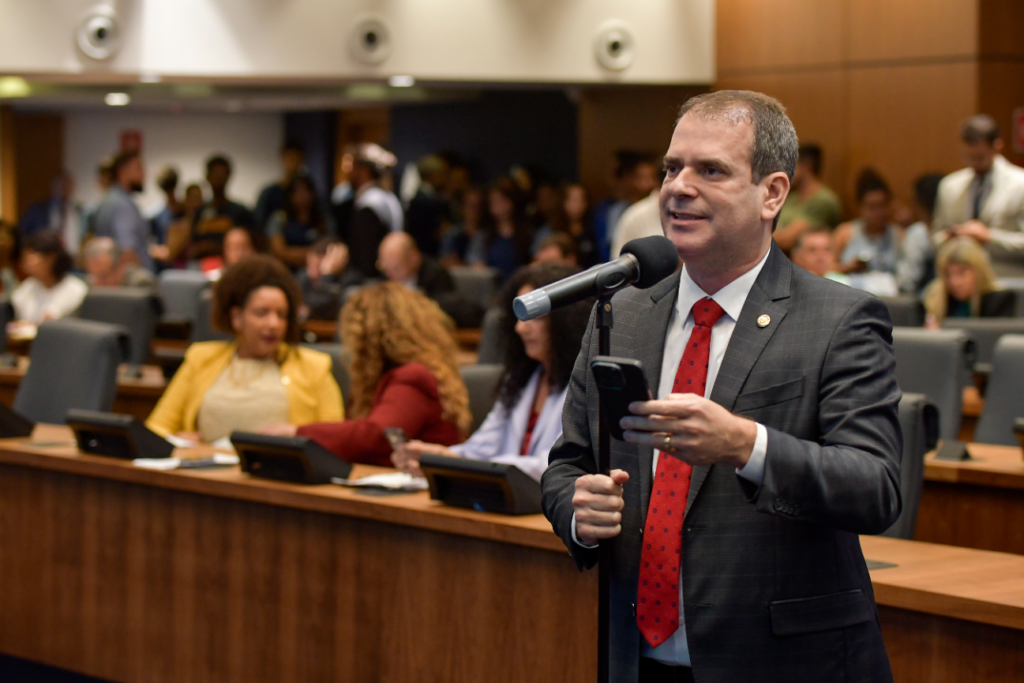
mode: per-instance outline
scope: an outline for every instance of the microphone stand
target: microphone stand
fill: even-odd
[[[611,651],[610,628],[611,541],[606,541],[599,544],[598,582],[599,586],[598,623],[598,683],[610,683],[610,655]],[[598,334],[600,355],[611,355],[610,342],[611,329],[613,325],[612,291],[603,294],[599,297],[596,319]],[[598,454],[599,473],[609,475],[611,467],[610,458],[611,441],[609,428],[604,416],[604,412],[599,405]]]

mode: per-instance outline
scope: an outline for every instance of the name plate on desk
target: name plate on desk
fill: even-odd
[[[935,460],[950,461],[955,462],[972,460],[967,450],[967,445],[963,442],[955,440],[943,440],[934,457]]]
[[[134,416],[72,409],[67,414],[66,423],[74,432],[80,451],[90,454],[132,460],[140,458],[169,458],[175,447],[169,442],[150,430]]]
[[[283,437],[236,431],[230,435],[231,442],[238,454],[242,471],[255,476],[294,483],[315,484],[329,484],[333,478],[347,479],[352,469],[351,463],[341,459],[308,437]]]
[[[517,515],[541,513],[541,485],[513,465],[424,454],[420,458],[420,467],[427,479],[432,499],[439,500],[449,505],[474,509],[478,511]]]

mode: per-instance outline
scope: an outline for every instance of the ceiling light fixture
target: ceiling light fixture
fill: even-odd
[[[31,87],[25,79],[20,77],[11,76],[0,78],[0,98],[15,98],[26,97],[31,94]]]
[[[415,80],[413,76],[409,75],[394,75],[389,78],[389,86],[397,88],[406,88],[414,86]]]
[[[109,106],[125,106],[129,104],[131,100],[130,96],[127,93],[113,92],[107,94],[104,99],[105,103]]]

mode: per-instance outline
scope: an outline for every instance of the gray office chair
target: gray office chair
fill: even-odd
[[[976,344],[976,362],[974,368],[975,372],[988,374],[991,370],[994,353],[997,342],[1004,334],[1024,334],[1024,318],[947,318],[943,323],[943,329],[963,329]]]
[[[163,307],[163,320],[170,322],[185,322],[194,323],[198,316],[198,304],[200,293],[208,287],[209,283],[203,274],[197,270],[164,270],[159,277],[159,292]]]
[[[447,269],[455,283],[457,293],[464,300],[476,303],[482,310],[486,310],[492,305],[494,296],[500,287],[501,279],[501,272],[494,268],[483,269],[467,266],[454,266]]]
[[[923,327],[925,320],[925,311],[922,303],[917,297],[910,295],[901,295],[892,297],[879,297],[887,306],[894,327]]]
[[[505,323],[505,313],[499,306],[491,306],[484,315],[481,327],[481,337],[478,349],[477,363],[481,365],[498,364],[504,361],[507,344],[507,340],[502,333]]]
[[[472,418],[471,433],[475,431],[480,426],[495,403],[498,384],[504,373],[504,366],[495,364],[482,365],[478,364],[461,367],[460,372],[463,380],[467,387]]]
[[[1013,290],[1016,296],[1015,317],[1024,317],[1024,278],[1020,277],[1004,277],[998,279],[998,282],[1003,288]]]
[[[903,436],[903,453],[901,465],[901,480],[902,512],[897,521],[881,535],[896,538],[912,540],[915,533],[917,516],[923,487],[924,465],[924,457],[926,453],[935,448],[938,434],[938,410],[924,395],[908,393],[903,395],[899,405],[899,419]]]
[[[957,439],[962,419],[962,390],[969,380],[974,361],[973,343],[963,330],[930,330],[910,328],[893,328],[893,343],[896,362],[896,377],[902,391],[923,394],[938,407],[941,439]]]
[[[1024,335],[1004,335],[999,340],[994,351],[993,368],[988,384],[984,408],[978,422],[973,441],[980,443],[1011,445],[1019,444],[1012,430],[1015,418],[1024,416]]]
[[[234,338],[231,334],[215,330],[212,325],[211,314],[213,295],[212,289],[206,288],[200,292],[196,304],[196,316],[191,328],[190,339],[191,343],[209,341],[228,341]]]
[[[350,379],[348,368],[351,361],[351,352],[346,349],[339,343],[303,343],[301,346],[328,354],[332,361],[332,373],[341,390],[344,404],[349,396],[350,388]]]
[[[81,319],[64,319],[41,324],[31,348],[29,368],[17,392],[13,407],[15,411],[34,421],[63,425],[68,410],[73,408],[109,412],[113,405],[116,391],[118,366],[130,357],[131,343],[129,331],[121,326]]]
[[[132,353],[129,362],[140,366],[148,362],[154,329],[160,313],[160,303],[156,296],[148,289],[127,287],[100,287],[91,289],[85,298],[77,313],[78,318],[122,326],[130,333]]]

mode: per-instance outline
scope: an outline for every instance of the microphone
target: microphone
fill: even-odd
[[[643,289],[649,288],[672,274],[678,267],[679,257],[674,245],[665,236],[650,236],[633,240],[625,244],[619,258],[606,264],[600,264],[582,272],[515,298],[513,305],[514,312],[519,320],[526,321],[548,314],[551,310],[594,296],[608,296],[630,285]]]

